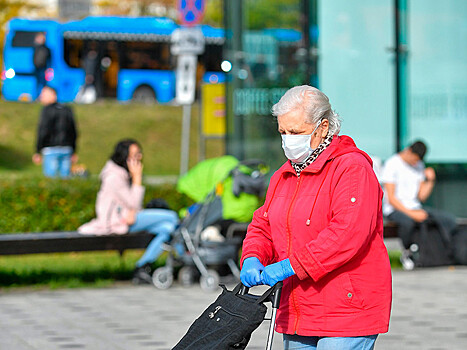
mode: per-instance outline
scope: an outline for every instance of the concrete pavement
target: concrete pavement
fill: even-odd
[[[196,285],[190,288],[183,288],[176,284],[168,290],[162,291],[150,286],[133,286],[128,283],[109,288],[93,289],[72,289],[49,291],[4,292],[0,294],[0,350],[43,350],[68,349],[115,350],[171,349],[184,334],[195,318],[217,297],[218,293],[205,293]],[[379,337],[376,344],[377,350],[391,350],[395,349],[414,350],[463,350],[467,349],[467,267],[448,268],[444,267],[411,271],[393,271],[394,298],[390,332]],[[268,322],[264,322],[255,332],[247,349],[265,349]],[[275,334],[274,349],[282,349],[281,335]],[[254,291],[259,293],[262,287],[257,287]]]

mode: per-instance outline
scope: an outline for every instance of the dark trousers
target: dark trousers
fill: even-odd
[[[389,215],[388,214],[388,219],[397,223],[398,227],[398,235],[402,242],[405,249],[409,249],[410,245],[413,243],[412,240],[413,234],[419,223],[418,223],[403,213],[399,211],[395,211]],[[430,208],[424,208],[427,212],[429,214],[429,218],[437,222],[441,229],[444,231],[448,238],[451,238],[453,233],[456,228],[455,216],[449,213],[448,213]]]
[[[41,69],[36,69],[35,73],[36,81],[36,99],[40,94],[42,89],[46,84],[47,82],[45,76],[45,68],[39,68]]]

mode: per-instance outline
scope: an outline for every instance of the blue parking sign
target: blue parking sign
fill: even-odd
[[[181,23],[187,26],[193,26],[200,23],[204,17],[205,5],[205,0],[179,0],[178,3],[179,16]]]

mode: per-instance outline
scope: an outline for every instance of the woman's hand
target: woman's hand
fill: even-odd
[[[264,269],[264,265],[260,262],[258,258],[254,257],[249,257],[243,261],[243,264],[240,275],[241,282],[248,288],[258,285],[262,284],[261,277],[261,273]]]
[[[133,225],[136,221],[136,210],[132,209],[129,209],[126,214],[125,219],[126,224],[129,226]]]
[[[290,263],[289,259],[286,259],[279,262],[266,266],[261,274],[262,283],[270,286],[274,286],[277,282],[282,281],[291,276],[296,274],[295,273]]]
[[[132,179],[132,183],[136,185],[141,185],[142,181],[143,164],[142,164],[141,160],[133,158],[129,158],[127,161],[127,164],[130,175]]]

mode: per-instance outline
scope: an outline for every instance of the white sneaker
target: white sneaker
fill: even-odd
[[[411,254],[409,250],[404,250],[400,258],[401,263],[404,270],[413,270],[415,266],[415,265],[412,259],[411,258]]]

